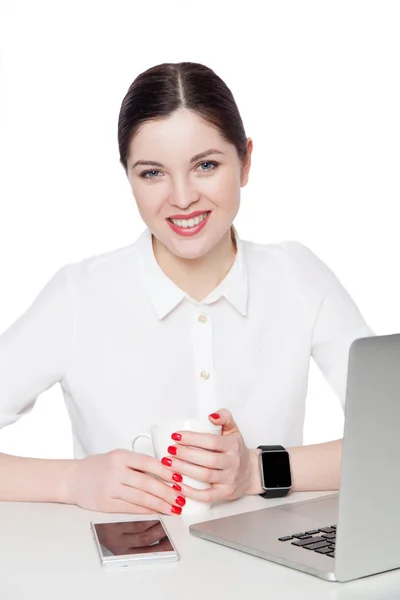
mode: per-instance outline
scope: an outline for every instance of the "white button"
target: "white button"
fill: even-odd
[[[207,316],[205,314],[201,314],[198,318],[198,320],[199,322],[205,324],[207,320]]]
[[[205,371],[202,371],[200,375],[200,376],[203,380],[207,380],[210,376],[209,372]]]

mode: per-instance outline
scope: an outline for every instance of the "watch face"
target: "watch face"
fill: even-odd
[[[288,488],[292,486],[291,478],[289,456],[288,451],[271,451],[269,452],[262,452],[261,457],[263,468],[264,484],[264,488]]]

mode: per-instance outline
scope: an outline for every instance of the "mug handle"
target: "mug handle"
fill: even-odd
[[[135,443],[139,438],[144,437],[148,439],[152,442],[152,438],[150,434],[146,432],[147,433],[140,433],[136,435],[133,439],[131,443],[131,451],[135,451],[134,447]],[[150,475],[155,478],[164,483],[169,483],[167,484],[172,485],[172,483],[170,482],[166,482],[162,479],[156,475],[152,474]],[[154,445],[153,448],[154,450]]]
[[[135,446],[135,443],[139,438],[144,437],[148,439],[152,442],[152,438],[150,434],[148,433],[138,433],[133,439],[131,443],[131,450],[134,451],[135,451],[134,444]]]

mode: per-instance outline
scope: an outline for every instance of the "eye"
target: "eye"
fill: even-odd
[[[143,171],[140,175],[141,178],[146,179],[154,179],[158,178],[157,175],[157,174],[161,172],[158,170],[152,169],[154,170],[149,170]]]
[[[199,163],[196,168],[201,167],[206,167],[199,170],[204,173],[215,170],[220,164],[216,161],[204,161]],[[153,170],[148,170],[144,171],[140,174],[140,178],[151,180],[155,180],[160,178],[162,172],[156,169],[151,169]]]
[[[200,169],[201,172],[206,172],[214,170],[218,167],[219,163],[215,161],[204,161],[198,164],[199,168],[201,166],[208,166],[209,168]]]

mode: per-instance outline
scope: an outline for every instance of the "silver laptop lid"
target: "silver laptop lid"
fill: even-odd
[[[400,334],[357,339],[350,348],[347,388],[345,422],[336,550],[335,574],[339,581],[346,580],[400,567],[400,371]]]

